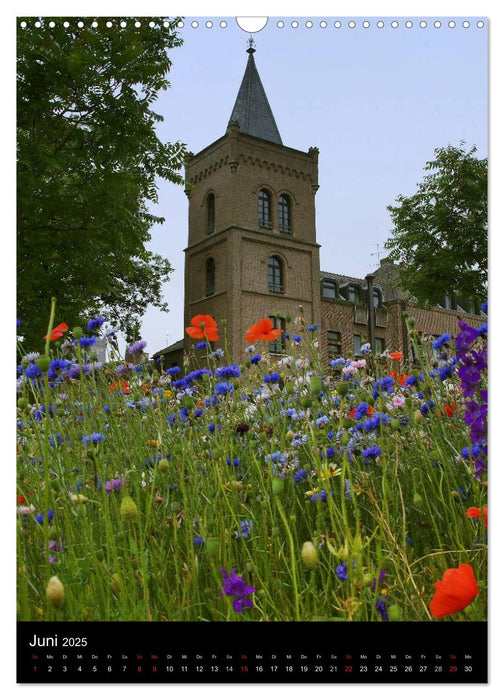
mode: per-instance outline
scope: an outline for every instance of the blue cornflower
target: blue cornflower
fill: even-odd
[[[367,403],[366,402],[362,402],[356,407],[354,417],[355,420],[359,420],[368,414],[367,413],[369,407]]]
[[[405,385],[408,386],[417,386],[418,384],[417,378],[413,375],[409,375],[405,381]]]
[[[438,350],[445,345],[449,345],[448,344],[452,337],[450,333],[445,333],[433,341],[432,346],[435,350]]]
[[[481,312],[486,314],[487,313],[488,305],[488,301],[485,301],[481,306]]]
[[[141,340],[135,342],[129,346],[128,351],[129,354],[133,355],[142,351],[146,347],[147,343],[146,341]]]
[[[231,365],[226,367],[220,367],[215,370],[215,375],[216,377],[225,379],[230,378],[239,377],[241,376],[241,372],[239,368],[238,364],[235,363]]]
[[[181,371],[180,367],[175,365],[165,370],[166,373],[172,375],[174,375],[180,373]]]
[[[193,541],[194,545],[199,547],[200,546],[202,545],[203,541],[202,537],[198,536],[194,536]]]
[[[321,500],[322,502],[326,502],[328,497],[327,491],[323,490],[322,491],[315,493],[312,495],[310,500],[315,503]],[[331,493],[332,495],[332,490]]]
[[[97,444],[100,442],[104,442],[106,438],[104,434],[100,432],[93,432],[90,436],[88,435],[84,435],[82,439],[82,443],[85,444],[89,444],[92,442],[93,444]],[[134,406],[136,404],[133,404],[133,408]]]
[[[452,376],[453,370],[452,366],[447,365],[440,368],[439,367],[438,374],[440,381],[444,381],[451,376]]]
[[[250,535],[251,530],[253,526],[253,524],[252,520],[249,520],[245,519],[240,522],[240,527],[241,533],[238,533],[238,537],[243,537],[241,538],[247,539]]]
[[[365,459],[373,459],[379,457],[382,453],[381,447],[377,446],[373,444],[369,447],[363,450],[362,455]]]
[[[190,383],[196,381],[202,377],[204,375],[211,375],[211,370],[205,368],[202,368],[191,371],[186,377],[187,382]],[[175,381],[174,384],[172,385],[175,385]]]
[[[434,406],[434,402],[430,400],[426,401],[428,402],[422,404],[420,408],[420,410],[423,415],[426,415],[430,409],[431,410]]]
[[[268,375],[264,375],[264,382],[267,383],[274,383],[278,382],[281,378],[280,374],[277,372],[273,372]]]
[[[261,354],[256,354],[251,357],[250,358],[250,363],[253,364],[257,364],[261,359]]]
[[[231,464],[232,463],[234,467],[239,467],[240,465],[240,460],[237,458],[233,458],[233,460],[230,459],[232,458],[228,458],[227,457],[226,462],[229,467]]]
[[[303,469],[300,469],[293,473],[293,479],[295,483],[299,483],[305,480],[308,476],[307,471]]]
[[[316,323],[318,324],[313,324],[308,326],[307,329],[309,332],[313,332],[318,329],[320,328],[320,324]]]
[[[335,451],[334,447],[330,446],[329,446],[326,451],[326,457],[329,459],[333,458],[335,455]]]
[[[296,335],[292,337],[292,341],[297,342],[301,342],[302,339],[300,335]]]
[[[385,425],[389,420],[388,416],[384,413],[375,413],[373,416],[365,420],[363,424],[359,424],[356,426],[357,430],[363,430],[366,432],[371,432],[379,428],[380,425]]]
[[[340,358],[337,358],[330,361],[330,365],[333,367],[339,366],[344,364],[345,362],[344,358]]]
[[[391,377],[384,377],[375,381],[374,387],[375,392],[385,391],[384,392],[392,393],[394,385],[394,379]]]
[[[386,601],[383,596],[378,596],[375,605],[377,611],[383,621],[388,621],[389,618],[387,610]]]
[[[44,516],[43,513],[39,513],[35,516],[35,520],[40,524],[43,524],[44,520]],[[48,522],[52,521],[54,516],[54,512],[51,508],[47,512],[47,518]]]
[[[88,329],[93,331],[98,329],[102,326],[105,321],[105,318],[100,316],[96,318],[89,321],[88,320],[87,327]]]
[[[199,409],[195,409],[193,414],[195,418],[200,417],[203,413],[204,412],[203,408],[197,408]]]
[[[484,335],[488,334],[488,323],[486,320],[485,323],[481,326],[477,328],[477,331],[479,335]]]
[[[335,568],[337,578],[342,581],[346,581],[348,580],[348,576],[347,572],[348,570],[348,566],[346,562],[344,562]]]
[[[207,348],[209,345],[209,343],[205,341],[203,341],[196,344],[195,345],[195,349],[199,350]]]
[[[33,380],[43,376],[43,374],[36,364],[30,364],[25,370],[25,376],[30,379]]]
[[[225,395],[229,393],[233,393],[234,392],[234,388],[232,383],[230,382],[217,382],[215,388],[215,393],[217,396],[221,395]]]
[[[90,347],[94,345],[96,341],[96,336],[92,336],[88,337],[84,336],[79,339],[79,344],[81,348],[83,348]]]

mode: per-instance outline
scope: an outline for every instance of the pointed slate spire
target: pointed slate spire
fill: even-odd
[[[254,42],[251,37],[247,51],[249,55],[244,75],[230,119],[239,123],[241,132],[272,142],[283,145],[274,117],[256,67],[253,54],[255,53]]]

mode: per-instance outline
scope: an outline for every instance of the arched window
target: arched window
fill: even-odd
[[[213,258],[209,258],[206,263],[206,291],[205,293],[207,297],[213,295],[215,292],[215,262]]]
[[[329,280],[323,280],[322,291],[323,297],[328,298],[337,299],[337,286],[335,281]]]
[[[382,298],[380,290],[379,290],[375,288],[373,290],[373,305],[375,309],[378,308],[382,307]]]
[[[279,196],[278,207],[278,213],[279,231],[290,234],[292,232],[291,223],[291,212],[290,199],[287,195],[283,194]]]
[[[271,199],[269,193],[264,189],[259,192],[258,200],[259,214],[259,226],[265,228],[272,229],[271,214]]]
[[[215,195],[212,193],[210,193],[207,198],[207,234],[213,233],[215,229]]]
[[[270,293],[282,294],[284,293],[283,284],[283,277],[282,264],[279,258],[275,256],[270,256],[268,263],[268,287]]]

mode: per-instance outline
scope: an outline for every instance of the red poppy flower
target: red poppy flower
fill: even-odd
[[[475,507],[469,507],[466,512],[467,517],[474,518],[478,518],[483,517],[486,530],[487,527],[488,508],[486,506],[482,509]]]
[[[430,611],[435,618],[439,618],[459,612],[469,605],[479,592],[471,564],[462,564],[457,568],[447,569],[444,573],[441,581],[435,581],[434,586],[436,592],[429,605]]]
[[[191,338],[198,339],[202,339],[204,338],[209,341],[219,341],[217,324],[211,315],[207,315],[199,314],[191,319],[191,326],[186,328],[186,332]]]
[[[118,382],[112,382],[110,385],[110,392],[111,394],[117,391],[121,391],[125,394],[129,394],[130,393],[129,382],[127,381],[122,382],[124,383]]]
[[[261,341],[271,342],[276,340],[281,333],[281,329],[275,329],[272,321],[268,318],[263,318],[254,325],[249,328],[245,337],[247,341],[251,343]]]
[[[403,359],[403,353],[399,352],[393,352],[389,354],[390,358],[391,358],[394,360],[395,360],[399,361]]]
[[[458,412],[457,411],[456,406],[454,402],[450,403],[450,404],[443,407],[446,414],[449,418],[453,417],[453,415]]]
[[[50,336],[50,341],[56,340],[62,337],[64,333],[68,330],[69,326],[65,323],[62,323],[52,329]],[[45,335],[43,339],[45,340],[47,339],[47,335]]]
[[[26,500],[24,496],[23,495],[19,495],[17,499],[17,503],[20,504],[22,504],[26,502]]]

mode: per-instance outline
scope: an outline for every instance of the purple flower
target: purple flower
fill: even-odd
[[[89,321],[88,320],[87,327],[88,329],[93,331],[98,329],[102,326],[105,321],[105,317],[98,317]]]
[[[146,347],[147,343],[146,341],[140,340],[142,341],[137,341],[130,345],[128,349],[128,353],[132,355],[136,354],[142,351]]]
[[[459,319],[458,324],[461,330],[457,337],[455,341],[457,356],[461,355],[468,350],[473,341],[478,337],[478,331],[467,324],[463,321]]]
[[[248,585],[243,578],[235,574],[236,567],[232,567],[229,575],[225,569],[220,570],[223,577],[223,586],[219,596],[223,597],[223,593],[227,596],[234,598],[233,603],[233,610],[238,613],[242,613],[245,607],[252,608],[253,606],[252,600],[248,597],[257,590],[253,587]]]
[[[348,576],[347,572],[348,570],[348,566],[346,562],[343,562],[343,563],[336,567],[336,574],[339,580],[343,581],[347,581],[348,580]]]
[[[241,376],[241,371],[236,363],[226,367],[220,367],[215,370],[215,376],[222,379],[237,378]]]
[[[371,445],[371,446],[363,450],[362,455],[365,459],[374,459],[380,456],[382,453],[381,447],[375,445]]]

